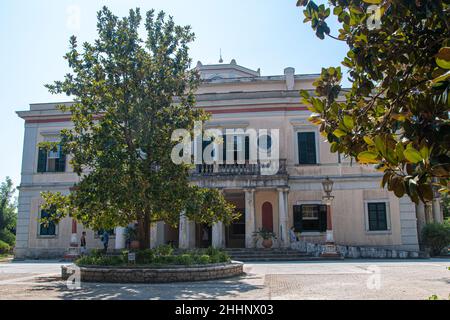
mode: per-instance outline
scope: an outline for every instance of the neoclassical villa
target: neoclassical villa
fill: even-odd
[[[299,89],[313,90],[312,82],[319,76],[315,74],[295,74],[294,68],[286,68],[282,75],[262,76],[260,70],[255,71],[241,66],[233,60],[228,64],[202,65],[199,61],[197,67],[203,81],[197,93],[197,106],[212,114],[211,120],[205,125],[209,128],[223,129],[279,129],[279,167],[277,173],[268,175],[262,174],[262,163],[197,165],[191,175],[192,182],[204,187],[221,189],[227,200],[234,204],[242,216],[229,227],[219,223],[211,227],[190,222],[181,214],[179,228],[174,228],[160,221],[151,227],[151,245],[170,244],[183,248],[212,246],[230,248],[253,248],[260,245],[254,242],[253,233],[261,228],[273,231],[277,236],[274,247],[290,247],[288,231],[293,226],[303,240],[315,243],[325,243],[327,230],[332,222],[335,244],[378,247],[403,250],[419,250],[418,225],[425,217],[423,206],[416,207],[407,197],[399,199],[392,193],[380,188],[380,174],[370,166],[361,166],[346,158],[330,152],[328,143],[318,134],[318,129],[307,120],[310,113],[300,101]],[[45,152],[37,145],[43,141],[57,141],[60,130],[71,126],[70,116],[56,109],[56,103],[30,104],[30,110],[17,112],[25,122],[25,128],[17,229],[16,258],[63,256],[70,244],[72,232],[75,228],[79,238],[82,231],[87,231],[87,247],[102,247],[97,231],[85,230],[81,224],[74,228],[72,220],[67,218],[58,224],[40,225],[38,218],[47,214],[41,208],[40,192],[49,190],[67,193],[78,179],[69,164],[69,157],[59,152]],[[323,193],[322,182],[326,176],[333,180],[332,221],[327,221],[327,211],[322,201]],[[110,246],[117,249],[125,248],[124,227],[119,227],[112,232]],[[431,214],[440,219],[440,211],[437,203]]]

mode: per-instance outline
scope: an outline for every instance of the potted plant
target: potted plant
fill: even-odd
[[[127,227],[125,231],[125,237],[126,241],[129,246],[130,249],[139,249],[140,245],[140,244],[137,237],[137,232],[136,228],[132,227]]]
[[[258,231],[254,232],[254,236],[256,237],[260,237],[263,241],[262,242],[263,247],[266,248],[271,248],[273,245],[273,239],[276,239],[276,235],[273,232],[263,228],[260,228]]]

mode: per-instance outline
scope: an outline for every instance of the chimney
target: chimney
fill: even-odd
[[[287,90],[294,90],[295,82],[294,77],[295,73],[295,69],[291,67],[289,67],[284,69],[284,73],[285,77]]]

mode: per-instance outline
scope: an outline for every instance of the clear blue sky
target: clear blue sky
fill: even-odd
[[[346,54],[345,44],[329,39],[322,41],[316,38],[309,24],[302,24],[303,14],[295,5],[297,0],[197,0],[193,1],[179,0],[111,0],[107,1],[95,0],[0,0],[0,144],[2,152],[0,158],[0,181],[9,175],[17,186],[20,182],[20,174],[23,140],[23,120],[17,117],[15,111],[28,109],[30,103],[59,101],[64,101],[68,98],[49,95],[43,85],[62,78],[64,74],[69,71],[62,57],[67,52],[69,36],[76,35],[81,41],[93,41],[96,37],[96,13],[103,5],[107,5],[116,15],[125,16],[130,8],[140,7],[142,12],[150,9],[163,10],[173,16],[177,24],[191,25],[196,35],[196,40],[191,49],[194,66],[197,60],[207,63],[217,63],[221,47],[225,63],[235,58],[238,64],[254,69],[261,68],[262,75],[275,75],[282,74],[285,67],[295,67],[297,73],[319,73],[322,67],[337,66]],[[78,11],[80,15],[79,24],[73,18]]]

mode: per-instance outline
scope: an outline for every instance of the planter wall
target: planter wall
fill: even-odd
[[[182,267],[178,266],[162,268],[128,267],[104,267],[98,266],[80,267],[81,282],[121,283],[156,283],[179,282],[202,281],[226,278],[236,276],[243,274],[243,264],[238,262],[233,262],[228,264],[222,264],[194,266],[186,266]],[[74,266],[62,266],[62,279],[67,280],[75,271]]]

